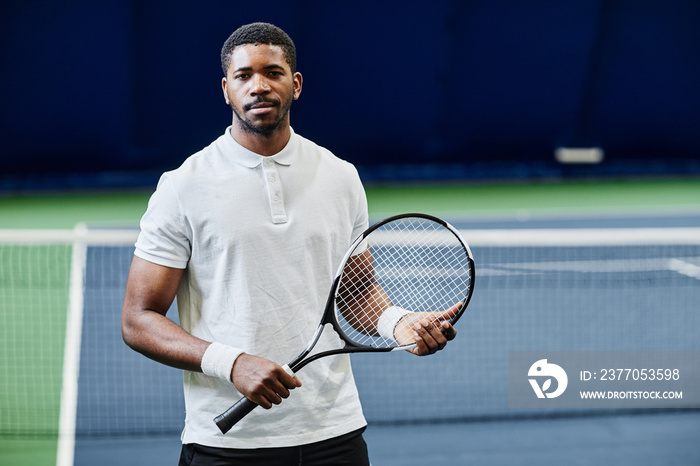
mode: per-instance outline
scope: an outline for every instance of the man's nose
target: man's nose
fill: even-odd
[[[266,93],[270,91],[270,87],[268,83],[266,78],[257,74],[253,76],[251,89],[251,93],[256,95],[259,94]]]

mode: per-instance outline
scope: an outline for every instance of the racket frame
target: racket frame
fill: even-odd
[[[455,236],[467,255],[470,272],[470,285],[467,293],[457,313],[448,321],[452,324],[456,323],[467,307],[473,294],[475,275],[475,265],[471,250],[457,229],[444,220],[428,214],[418,213],[404,213],[387,218],[372,225],[354,240],[345,255],[337,271],[330,290],[321,321],[306,348],[295,358],[283,367],[292,376],[299,370],[311,362],[327,356],[350,353],[371,352],[387,352],[401,350],[409,350],[416,347],[416,343],[384,348],[362,345],[355,342],[342,331],[335,309],[337,291],[347,262],[361,242],[374,231],[386,224],[404,218],[421,218],[435,222],[446,228]],[[213,419],[223,434],[224,434],[258,405],[243,396],[239,401],[225,412]],[[344,347],[325,351],[309,356],[328,323],[332,326],[344,343]]]
[[[418,213],[404,213],[387,218],[374,224],[355,239],[342,260],[331,287],[321,322],[310,342],[304,350],[294,359],[288,365],[292,372],[296,372],[309,363],[326,356],[340,354],[364,352],[387,352],[401,350],[409,350],[416,347],[416,343],[386,348],[380,348],[356,343],[343,332],[335,310],[335,304],[337,292],[347,262],[354,252],[359,244],[363,241],[374,231],[386,224],[404,218],[421,218],[435,222],[448,229],[458,240],[467,255],[470,269],[470,284],[467,295],[462,301],[460,308],[454,317],[450,321],[451,325],[456,323],[468,305],[474,289],[475,267],[471,250],[457,229],[447,222],[439,218],[428,214]],[[344,347],[317,353],[307,358],[315,346],[327,324],[331,325],[344,342]]]

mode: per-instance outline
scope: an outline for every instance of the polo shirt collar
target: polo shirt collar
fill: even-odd
[[[247,149],[239,144],[233,137],[230,132],[231,128],[230,126],[225,130],[224,138],[227,154],[234,162],[249,168],[253,168],[258,166],[262,163],[263,159],[273,159],[277,164],[289,166],[293,163],[297,155],[296,146],[297,148],[297,137],[293,129],[290,127],[291,134],[288,142],[284,148],[279,152],[271,156],[262,156]]]

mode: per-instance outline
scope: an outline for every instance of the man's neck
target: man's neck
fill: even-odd
[[[291,136],[291,130],[289,125],[285,125],[269,135],[262,135],[249,132],[242,129],[234,122],[230,131],[232,136],[236,142],[245,148],[257,154],[264,156],[270,156],[279,153],[287,144]]]

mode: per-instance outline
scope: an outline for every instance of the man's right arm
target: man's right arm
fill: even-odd
[[[201,371],[201,359],[210,343],[193,336],[165,316],[175,298],[184,270],[157,265],[135,256],[132,262],[127,282],[126,291],[122,313],[122,333],[124,341],[128,346],[150,358],[170,366],[191,371]]]
[[[125,343],[133,349],[154,360],[173,367],[190,371],[201,372],[202,357],[211,343],[193,336],[165,316],[175,297],[183,274],[183,270],[158,265],[135,256],[128,277],[122,315],[122,333]],[[230,379],[241,393],[264,408],[269,408],[274,404],[278,404],[289,395],[289,390],[302,385],[296,377],[290,377],[281,366],[269,360],[248,354],[242,354],[236,359]]]

